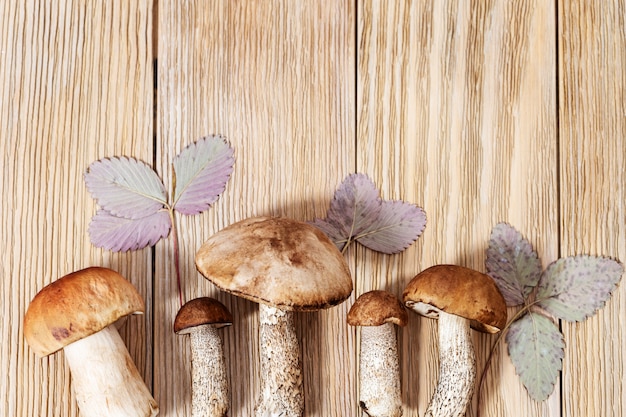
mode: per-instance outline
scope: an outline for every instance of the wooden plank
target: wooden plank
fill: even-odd
[[[87,227],[96,206],[83,185],[82,175],[90,162],[96,159],[121,153],[142,158],[152,158],[152,74],[150,41],[151,27],[151,1],[105,3],[96,1],[2,1],[0,5],[0,114],[2,173],[0,183],[1,206],[0,241],[0,262],[2,273],[0,284],[0,305],[2,309],[0,360],[0,416],[75,416],[77,412],[71,391],[71,377],[60,352],[42,360],[36,357],[23,340],[22,320],[29,301],[42,287],[63,275],[90,265],[103,265],[118,270],[134,283],[146,299],[151,299],[150,251],[125,254],[113,254],[96,249],[88,242]],[[150,383],[152,378],[151,359],[151,312],[144,317],[130,319],[125,326],[123,336],[142,375]]]
[[[351,2],[242,1],[184,2],[159,0],[158,73],[158,168],[168,177],[170,159],[185,146],[204,135],[219,133],[228,137],[236,152],[235,170],[223,196],[209,212],[195,217],[178,219],[181,240],[181,263],[185,301],[201,295],[216,296],[234,313],[234,325],[223,332],[232,391],[231,415],[251,416],[259,393],[257,325],[257,306],[220,292],[197,273],[194,264],[194,254],[205,239],[219,229],[238,220],[255,215],[280,215],[305,220],[324,215],[334,190],[346,174],[354,170],[354,86],[355,8]],[[355,415],[354,404],[344,403],[343,393],[353,388],[353,335],[345,326],[345,306],[321,313],[300,314],[297,321],[302,348],[307,415]],[[190,415],[190,357],[188,340],[173,334],[171,326],[179,305],[172,261],[172,240],[158,244],[156,251],[155,322],[155,390],[164,415]]]
[[[529,238],[546,264],[557,258],[558,242],[555,7],[552,2],[530,1],[515,2],[501,1],[478,2],[398,1],[361,0],[358,7],[358,170],[367,173],[381,187],[383,198],[404,200],[416,203],[425,209],[429,220],[426,230],[417,243],[400,255],[377,255],[365,249],[358,249],[357,294],[376,288],[388,289],[400,297],[403,288],[416,273],[434,264],[453,263],[484,271],[484,254],[493,225],[502,221],[509,222]],[[434,388],[437,377],[436,328],[431,321],[411,315],[409,325],[399,333],[405,415],[423,415]],[[498,349],[481,398],[481,416],[559,416],[559,390],[545,403],[538,404],[530,400],[506,355],[503,343]],[[475,338],[479,371],[483,367],[489,348],[496,338],[477,334]],[[467,415],[476,415],[476,395]]]
[[[603,255],[626,260],[626,210],[626,121],[624,117],[626,78],[626,36],[625,27],[626,5],[623,1],[585,2],[559,1],[559,95],[561,175],[560,187],[562,256],[581,254]],[[564,416],[623,416],[626,412],[626,362],[624,358],[626,335],[623,324],[623,317],[626,310],[626,287],[622,281],[611,299],[599,313],[579,324],[563,323],[563,329],[567,346],[564,361],[563,384]]]

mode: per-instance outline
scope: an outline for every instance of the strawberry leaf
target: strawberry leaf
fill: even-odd
[[[423,231],[426,223],[426,217],[424,211],[415,205],[399,201],[385,201],[381,199],[379,193],[374,184],[365,174],[349,174],[336,191],[325,219],[316,219],[311,223],[327,234],[341,251],[352,241],[356,241],[373,250],[389,254],[399,252],[405,249],[417,239]]]
[[[389,254],[403,251],[415,241],[422,233],[426,224],[426,214],[420,207],[400,201],[382,201],[381,208],[377,218],[368,226],[368,228],[355,238],[361,244],[373,250],[380,252]]]
[[[538,282],[542,271],[541,262],[529,241],[510,225],[503,223],[499,223],[493,228],[488,248],[486,252],[486,271],[493,278],[505,299],[508,306],[516,306],[524,303]]]
[[[175,179],[173,208],[182,214],[189,215],[199,214],[210,207],[224,190],[227,182],[232,172],[234,162],[233,149],[222,136],[209,136],[201,139],[185,148],[173,161]]]
[[[542,275],[539,283],[537,297],[538,305],[556,317],[568,321],[582,321],[593,314],[604,305],[617,285],[624,271],[622,264],[614,260],[606,258],[582,255],[563,258],[558,260],[549,265]]]
[[[510,357],[523,384],[532,398],[537,401],[544,401],[552,392],[561,370],[565,344],[561,333],[556,325],[549,319],[539,314],[530,312],[511,324],[506,337]]]
[[[84,177],[88,191],[102,208],[114,216],[132,219],[142,218],[154,214],[165,206],[166,200],[165,188],[157,174],[148,165],[133,158],[119,157],[101,159],[94,162],[90,165]]]
[[[167,211],[163,210],[138,219],[130,219],[116,216],[104,210],[98,210],[89,225],[89,232],[92,243],[98,247],[113,251],[124,251],[141,249],[147,246],[153,245],[162,238],[168,235],[171,227],[171,223],[169,215]]]
[[[336,191],[325,219],[316,219],[312,223],[323,231],[333,240],[340,250],[357,235],[364,232],[367,228],[377,217],[381,209],[379,193],[372,181],[364,174],[351,174],[342,182]]]

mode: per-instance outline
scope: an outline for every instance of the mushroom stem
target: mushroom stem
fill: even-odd
[[[260,319],[260,357],[261,379],[261,396],[255,410],[257,417],[298,417],[303,415],[304,409],[303,380],[301,369],[299,344],[295,332],[293,313],[265,305],[261,303],[259,307]]]
[[[190,332],[192,360],[192,417],[226,417],[229,407],[229,388],[227,380],[222,338],[218,335],[218,329],[210,325],[203,325],[193,328]]]
[[[395,329],[393,323],[386,323],[379,326],[361,326],[360,363],[359,381],[360,385],[360,406],[367,415],[375,417],[402,417],[402,407],[399,364]]]
[[[110,325],[100,331],[67,345],[64,349],[65,357],[71,371],[73,388],[80,411],[81,416],[88,417],[122,416],[127,417],[150,417],[158,415],[158,407],[156,403],[135,366],[124,343],[114,325]]]
[[[461,317],[440,311],[438,328],[439,348],[439,379],[437,387],[426,412],[425,417],[460,417],[464,414],[473,393],[476,374],[476,362],[473,344],[470,333],[470,321]]]

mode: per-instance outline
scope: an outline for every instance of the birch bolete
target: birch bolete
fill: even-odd
[[[229,388],[222,340],[217,329],[232,325],[232,315],[224,305],[216,299],[208,297],[199,297],[185,303],[179,310],[174,322],[174,333],[181,335],[189,335],[191,340],[192,366],[192,417],[225,417],[230,407]]]
[[[487,333],[498,333],[506,324],[507,315],[505,300],[491,277],[478,271],[455,265],[436,265],[421,272],[410,281],[403,292],[403,301],[408,308],[423,316],[438,319],[439,375],[438,383],[427,409],[425,417],[459,417],[464,415],[473,394],[476,374],[476,362],[474,348],[470,332],[470,328]]]
[[[373,417],[399,417],[403,415],[401,393],[400,372],[395,325],[405,326],[408,319],[407,311],[397,297],[387,291],[373,290],[360,295],[348,312],[347,321],[349,325],[361,327],[359,370],[359,404],[366,414]]]
[[[312,311],[330,307],[343,302],[352,293],[352,282],[349,270],[344,258],[330,239],[322,232],[309,224],[286,218],[258,217],[241,221],[226,227],[209,238],[196,253],[196,266],[203,275],[221,289],[237,296],[259,303],[259,334],[261,379],[260,398],[255,408],[255,415],[265,417],[273,416],[294,417],[302,416],[304,411],[304,396],[299,343],[295,334],[294,311]]]
[[[133,285],[115,271],[99,267],[92,267],[66,275],[43,288],[31,301],[24,318],[24,336],[31,349],[40,356],[46,356],[63,349],[72,377],[72,385],[81,416],[94,417],[118,416],[123,417],[145,417],[158,415],[158,406],[144,382],[115,326],[116,321],[130,314],[143,314],[145,310],[144,301]]]

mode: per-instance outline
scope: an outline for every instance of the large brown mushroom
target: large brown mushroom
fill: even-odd
[[[476,371],[475,354],[469,328],[488,333],[497,333],[505,326],[507,317],[505,301],[492,278],[487,275],[471,269],[454,265],[436,265],[421,272],[410,281],[403,293],[403,301],[408,308],[426,317],[438,319],[439,357],[439,379],[437,387],[427,409],[425,417],[460,417],[464,414],[473,394]]]
[[[361,327],[360,357],[359,364],[359,394],[360,406],[367,415],[374,417],[399,417],[403,415],[402,406],[399,362],[395,328],[394,325],[405,326],[408,319],[407,311],[397,297],[387,291],[375,290],[362,294],[352,306],[347,315],[347,324]]]
[[[47,356],[63,348],[72,377],[72,385],[81,415],[87,417],[108,416],[146,417],[158,415],[158,407],[132,360],[115,326],[117,320],[129,314],[143,314],[145,307],[144,301],[133,285],[115,271],[99,267],[91,267],[67,275],[43,288],[31,301],[24,318],[24,335],[31,349],[40,356]]]
[[[304,398],[299,343],[296,336],[293,315],[295,311],[312,311],[337,305],[349,297],[352,291],[352,282],[349,269],[343,257],[336,247],[324,233],[309,224],[287,218],[259,217],[245,220],[226,227],[209,238],[196,254],[196,264],[199,271],[218,287],[225,291],[252,301],[259,303],[259,331],[261,379],[261,397],[255,409],[257,416],[276,416],[291,417],[302,416],[304,409]]]
[[[222,339],[218,333],[218,329],[232,325],[232,315],[224,305],[217,300],[209,297],[201,297],[189,301],[181,307],[174,321],[174,330],[177,335],[189,335],[191,339],[192,367],[192,417],[225,417],[230,406],[229,395],[229,387],[226,370]]]

